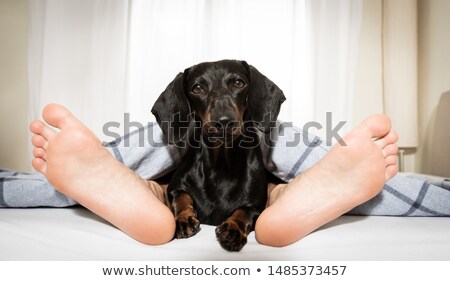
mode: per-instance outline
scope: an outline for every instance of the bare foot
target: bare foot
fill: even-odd
[[[343,138],[346,146],[336,144],[322,160],[287,184],[277,186],[271,191],[268,206],[258,219],[255,228],[256,238],[260,243],[273,246],[285,246],[297,241],[318,228],[374,197],[381,191],[385,182],[394,176],[397,172],[397,135],[391,131],[391,124],[389,119],[382,114],[370,117]]]
[[[47,177],[48,181],[58,190],[105,219],[135,239],[147,244],[162,244],[168,242],[174,237],[175,223],[172,212],[158,199],[159,194],[155,194],[159,186],[154,182],[149,182],[143,179],[113,157],[101,144],[100,140],[65,108],[55,104],[50,104],[43,110],[43,118],[50,125],[61,130],[57,132],[41,121],[37,120],[30,123],[30,130],[35,134],[32,139],[35,157],[32,162],[34,168]]]

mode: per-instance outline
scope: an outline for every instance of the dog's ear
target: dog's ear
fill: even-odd
[[[281,105],[286,99],[282,91],[278,86],[252,66],[243,61],[242,63],[249,73],[250,81],[250,86],[247,95],[247,110],[250,116],[257,126],[259,130],[265,133],[269,133],[270,128],[274,127],[280,110]]]
[[[184,88],[184,79],[186,71],[183,73],[179,73],[175,78],[160,95],[153,106],[151,111],[154,115],[158,123],[161,128],[166,139],[171,144],[176,144],[183,140],[188,130],[190,119],[190,107],[185,95]]]

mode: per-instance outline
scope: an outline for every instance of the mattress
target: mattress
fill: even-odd
[[[264,246],[257,243],[253,231],[249,237],[248,242],[241,252],[231,253],[222,249],[215,238],[213,226],[202,225],[201,230],[197,235],[188,239],[174,240],[162,246],[148,246],[134,240],[88,210],[81,207],[66,208],[0,209],[0,260],[20,261],[27,260],[56,260],[77,261],[114,260],[156,260],[160,261],[193,260],[321,260],[431,260],[450,260],[450,217],[388,217],[366,216],[343,216],[317,230],[300,241],[287,247],[279,248]]]

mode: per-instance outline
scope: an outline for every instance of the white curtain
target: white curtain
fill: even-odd
[[[127,46],[129,3],[125,1],[57,0],[31,0],[29,4],[30,14],[29,53],[29,69],[30,119],[40,118],[41,111],[46,104],[54,102],[63,104],[71,110],[96,133],[101,137],[102,127],[105,122],[121,119],[125,110],[126,93]]]
[[[347,122],[340,132],[341,135],[352,128],[354,94],[359,42],[359,35],[362,19],[362,1],[316,1],[312,0],[307,2],[310,6],[308,10],[310,19],[309,26],[311,45],[308,56],[312,59],[308,71],[312,72],[311,79],[306,83],[312,83],[312,89],[306,92],[311,96],[313,107],[312,115],[307,117],[326,125],[326,112],[332,112],[333,124],[328,124],[332,127],[341,121]],[[326,131],[322,130],[316,134],[323,137]],[[297,120],[294,114],[291,119]]]
[[[131,120],[145,123],[154,119],[149,110],[155,100],[177,73],[196,63],[227,58],[242,59],[256,67],[284,90],[287,99],[278,118],[300,126],[309,121],[320,121],[325,128],[325,112],[333,112],[333,122],[346,121],[351,125],[353,102],[353,91],[359,32],[362,14],[362,0],[215,0],[136,0],[132,1],[84,0],[30,0],[30,38],[29,61],[31,112],[30,118],[38,118],[43,107],[50,102],[63,103],[102,138],[102,125],[109,121],[123,122],[123,113],[130,113]]]

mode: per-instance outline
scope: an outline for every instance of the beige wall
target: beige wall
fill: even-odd
[[[420,146],[417,155],[416,169],[424,173],[428,173],[432,172],[431,168],[430,149],[433,131],[434,118],[436,109],[440,96],[445,92],[450,91],[450,1],[446,0],[419,0],[419,107],[419,112]],[[448,174],[440,176],[450,176],[450,172]],[[450,130],[450,123],[447,129]],[[450,145],[450,138],[447,143]],[[450,154],[446,157],[450,158]],[[450,171],[450,168],[446,171]]]
[[[445,92],[450,92],[450,0],[418,0],[418,12],[419,52],[418,57],[419,71],[418,75],[419,87],[418,95],[419,115],[419,148],[406,150],[404,165],[405,171],[411,172],[428,173],[432,172],[430,153],[435,111],[440,97]],[[358,123],[367,115],[383,111],[382,82],[382,67],[381,60],[382,56],[381,39],[382,0],[363,0],[364,4],[363,19],[360,43],[354,117],[354,122]],[[449,174],[440,176],[450,176]]]
[[[27,7],[27,0],[0,0],[0,95],[1,99],[0,106],[0,167],[7,168],[23,171],[28,171],[30,168],[29,160],[27,113]]]

